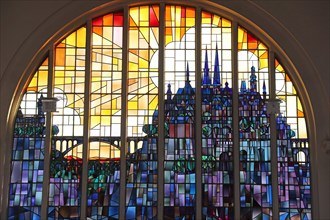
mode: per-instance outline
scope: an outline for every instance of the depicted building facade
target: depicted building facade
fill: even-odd
[[[8,115],[1,115],[3,122],[1,136],[1,142],[10,147],[1,148],[3,177],[1,183],[1,217],[18,218],[40,218],[40,213],[47,207],[46,215],[50,218],[78,218],[82,216],[93,218],[157,218],[159,211],[167,218],[193,218],[201,210],[205,218],[232,218],[239,213],[242,219],[270,218],[274,207],[281,218],[311,218],[312,191],[317,194],[317,187],[312,188],[311,167],[316,170],[313,175],[314,184],[322,187],[327,181],[327,175],[321,175],[322,182],[317,180],[318,172],[322,173],[326,166],[313,166],[313,157],[317,164],[324,164],[326,155],[315,153],[312,149],[322,147],[318,144],[328,129],[321,129],[320,114],[317,118],[319,126],[315,127],[313,110],[318,109],[320,105],[310,106],[308,95],[295,69],[274,43],[247,23],[233,19],[232,23],[233,39],[235,44],[235,26],[245,25],[264,40],[269,49],[265,47],[254,53],[269,64],[269,74],[276,73],[266,82],[258,64],[242,77],[227,79],[241,72],[234,69],[229,74],[221,72],[216,58],[213,73],[208,67],[208,62],[204,63],[203,73],[194,69],[189,73],[193,60],[186,60],[186,75],[183,85],[173,80],[165,84],[165,91],[152,90],[145,101],[164,94],[164,109],[158,109],[157,104],[151,104],[140,112],[148,112],[145,121],[139,120],[139,126],[132,125],[131,119],[141,119],[140,115],[129,115],[127,124],[122,120],[128,113],[117,114],[122,99],[112,100],[110,112],[83,108],[84,98],[93,106],[103,96],[120,97],[125,90],[105,92],[98,94],[92,89],[91,100],[87,98],[87,92],[72,84],[84,80],[85,66],[80,62],[88,58],[82,53],[89,50],[92,56],[92,77],[98,77],[94,65],[99,62],[98,46],[109,49],[108,45],[93,45],[85,50],[82,41],[72,46],[72,38],[55,45],[56,52],[49,51],[51,63],[46,73],[55,77],[55,84],[38,84],[33,90],[38,99],[44,88],[59,88],[74,102],[62,105],[70,110],[54,114],[50,126],[41,108],[41,101],[36,106],[36,114],[25,113],[23,109],[16,114],[22,94],[10,101],[13,91],[25,90],[27,77],[35,68],[24,75],[17,88],[10,83],[6,92],[1,86],[2,107]],[[121,45],[117,48],[109,48],[117,54],[113,61],[118,63],[118,69],[113,69],[114,74],[123,73],[123,79],[128,79],[128,97],[145,95],[131,90],[133,80],[143,80],[149,77],[149,81],[157,82],[156,70],[139,63],[141,69],[140,79],[134,79],[134,74],[140,71],[133,68],[134,57],[130,56],[128,61],[117,59],[125,48]],[[116,28],[125,26],[122,19],[113,23],[99,23],[99,19],[93,19],[91,32],[93,36],[109,37],[99,29],[115,26],[115,33],[121,33]],[[281,106],[281,112],[273,123],[267,111],[267,101],[272,97],[284,100],[285,104]],[[149,25],[155,36],[161,23],[155,13],[158,4],[149,7]],[[133,50],[128,44],[129,54],[148,54],[149,58],[158,47],[163,51],[164,41],[155,48],[145,48],[141,43]],[[206,10],[213,11],[212,20],[218,15],[207,2],[207,8],[197,1],[188,6],[202,10],[202,20]],[[321,195],[315,199],[313,195],[313,216],[326,216],[326,211],[320,210],[316,201],[325,201]],[[76,68],[63,77],[66,84],[60,88],[62,59],[64,68],[72,68],[70,61],[75,60]],[[127,126],[128,132],[121,129],[113,129],[108,135],[106,126],[101,126],[108,118],[111,113],[111,125]],[[44,143],[50,140],[52,148],[49,163],[44,160]],[[127,32],[142,31],[145,24],[129,23]],[[273,194],[275,185],[278,192],[279,205],[275,208]],[[274,136],[277,144],[277,162],[269,146],[274,146]],[[292,115],[286,105],[293,101],[297,104]],[[67,51],[77,50],[77,54],[58,55],[61,49]],[[120,67],[121,62],[129,65],[127,77]],[[126,157],[121,154],[124,141],[128,145]],[[119,19],[128,16],[120,12],[111,13]],[[242,42],[239,38],[238,51],[254,51],[240,46]],[[5,73],[2,83],[9,82],[7,73],[12,73],[9,68]],[[50,193],[43,193],[43,181],[50,181],[46,188]],[[259,45],[259,41],[248,36],[247,42]],[[284,89],[279,91],[277,87],[279,81],[285,81]],[[84,35],[84,27],[77,30],[76,37]],[[195,86],[198,75],[202,75],[201,86]],[[269,52],[269,58],[262,58],[261,51]],[[196,52],[198,58],[205,51],[204,47]],[[163,133],[159,134],[159,124],[164,122]],[[298,62],[299,70],[306,79],[302,70],[303,62]],[[202,165],[202,171],[196,176],[197,165]],[[201,149],[202,163],[195,155]],[[82,145],[89,147],[87,159]],[[96,116],[101,118],[99,125],[94,126]],[[44,131],[53,129],[51,139]],[[158,71],[166,74],[171,71],[161,69],[161,63]],[[240,63],[232,56],[234,68]],[[181,66],[174,70],[182,77]],[[159,164],[164,159],[164,169],[160,171]],[[121,106],[132,106],[134,99]],[[82,181],[84,173],[87,169],[87,181]],[[274,171],[278,177],[278,182],[274,185]],[[159,160],[160,150],[164,150],[164,157]],[[233,105],[238,107],[238,116],[234,113]],[[306,132],[301,132],[300,125],[305,125]],[[111,85],[117,88],[121,79]],[[92,113],[91,120],[83,114]],[[232,54],[236,53],[238,48],[232,47]],[[159,194],[158,188],[163,188],[164,194]],[[89,120],[94,124],[86,129]],[[233,168],[238,160],[240,168]],[[128,7],[129,13],[137,7]],[[160,200],[164,210],[157,205]],[[211,53],[206,52],[205,61]],[[109,74],[108,70],[102,69],[103,73]],[[196,59],[197,66],[203,63]],[[123,170],[123,159],[127,164]],[[94,81],[88,86],[94,88]],[[277,128],[271,131],[271,124]],[[159,176],[164,177],[159,184]],[[180,28],[187,30],[189,25]],[[282,65],[289,69],[283,71]],[[55,96],[60,94],[54,89]],[[88,129],[92,130],[87,138]],[[141,135],[140,128],[146,135]],[[202,193],[202,200],[197,199]],[[72,78],[74,83],[68,83]],[[202,187],[197,186],[202,181]],[[123,192],[127,198],[122,198]],[[238,80],[239,86],[234,85]],[[130,135],[131,130],[136,133]],[[314,104],[316,99],[311,98]]]

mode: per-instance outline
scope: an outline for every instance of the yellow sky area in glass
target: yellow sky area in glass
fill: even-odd
[[[129,39],[129,61],[128,98],[128,111],[133,110],[131,115],[137,115],[134,110],[147,109],[155,109],[158,103],[158,99],[156,96],[158,89],[151,79],[151,77],[158,77],[158,68],[150,68],[150,62],[154,55],[158,51],[159,39],[159,26],[155,27],[152,27],[152,18],[154,22],[159,23],[159,6],[143,6],[139,7],[130,8],[129,14],[130,16]],[[149,94],[155,94],[151,98]]]
[[[116,159],[120,158],[120,149],[117,147],[107,143],[101,142],[93,142],[89,143],[89,160],[103,160]],[[77,146],[72,148],[65,156],[66,157],[81,158],[83,157],[83,145],[81,144]],[[65,149],[71,148],[72,146],[73,145],[68,142],[67,141],[68,145]],[[61,149],[59,143],[56,147],[56,149],[60,151]]]
[[[150,63],[153,58],[158,64],[158,56],[155,56],[156,52],[158,55],[159,43],[159,6],[156,5],[133,7],[129,9],[129,49],[128,60],[129,64],[128,69],[129,70],[127,83],[128,87],[128,101],[127,105],[128,123],[128,136],[136,136],[145,135],[142,131],[142,126],[149,123],[148,118],[153,115],[155,109],[157,109],[158,103],[158,86],[154,83],[158,81],[158,65],[151,67]]]
[[[246,50],[252,53],[256,56],[258,57],[259,63],[259,69],[268,68],[268,48],[261,42],[252,35],[242,27],[238,27],[238,51]]]
[[[283,89],[277,93],[278,98],[282,100],[287,102],[289,106],[287,107],[291,113],[286,116],[291,117],[304,117],[304,113],[302,105],[300,99],[297,94],[297,92],[293,83],[288,75],[285,71],[283,67],[276,58],[275,61],[275,65],[277,74],[279,74],[282,74],[280,80],[278,76],[276,78],[276,83],[284,84],[282,85],[284,86],[279,86],[283,88]],[[290,101],[288,100],[286,99],[290,99]]]
[[[66,94],[67,98],[67,106],[75,109],[79,108],[80,110],[77,112],[81,112],[84,105],[83,100],[84,87],[85,79],[85,64],[86,42],[86,28],[82,27],[68,36],[60,43],[56,46],[55,51],[55,68],[54,87],[61,90]],[[81,94],[68,94],[66,93],[79,93]]]
[[[116,21],[117,20],[123,17],[120,12],[118,14],[112,13],[94,19],[92,29],[92,62],[91,85],[91,116],[90,128],[95,130],[91,131],[91,136],[98,135],[96,136],[113,135],[113,129],[107,128],[112,124],[120,124],[121,109],[122,63],[123,26],[115,25]]]
[[[275,59],[276,81],[276,94],[278,99],[282,100],[281,107],[281,111],[283,115],[287,118],[287,122],[291,125],[291,129],[295,131],[296,135],[294,138],[308,138],[307,126],[304,113],[302,104],[293,83],[283,67],[277,59]]]
[[[129,70],[132,71],[140,71],[142,70],[157,71],[157,69],[149,69],[149,63],[154,54],[158,50],[159,40],[159,26],[154,27],[150,25],[152,19],[159,23],[159,6],[143,6],[139,7],[130,8],[129,15],[129,27],[130,25],[129,34]],[[150,17],[152,13],[153,17]]]
[[[43,89],[47,88],[48,80],[48,58],[46,58],[44,62],[41,64],[31,80],[26,90],[26,91],[30,91],[37,92]]]
[[[97,160],[116,158],[120,158],[120,149],[115,146],[111,145],[107,143],[101,142],[91,142],[89,148],[89,159],[92,160]]]
[[[211,24],[213,26],[219,27],[230,28],[231,26],[231,21],[228,20],[217,15],[209,13],[209,12],[202,11],[202,24]]]
[[[103,142],[90,142],[89,147],[89,160],[105,160],[105,161],[113,159],[119,159],[120,157],[120,149],[116,146]],[[72,148],[71,150],[66,153],[65,157],[82,158],[83,152],[83,145],[78,145],[74,147],[73,146],[77,143],[73,144],[72,142],[68,142],[64,141],[61,145],[61,142],[56,142],[56,149],[63,152],[67,149]]]
[[[173,6],[166,6],[165,15],[165,45],[166,45],[174,41],[180,42],[185,34],[191,27],[195,26],[195,9],[193,8],[184,7],[180,6],[175,6],[171,5]]]
[[[83,117],[85,102],[84,104],[85,81],[85,71],[86,49],[86,27],[81,27],[64,38],[55,48],[55,53],[54,60],[55,58],[54,75],[54,96],[60,100],[57,103],[57,112],[53,114],[53,123],[59,127],[59,132],[58,136],[83,136]]]

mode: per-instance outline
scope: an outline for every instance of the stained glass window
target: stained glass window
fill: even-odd
[[[272,200],[271,164],[270,127],[270,122],[269,115],[266,108],[266,101],[269,95],[268,90],[268,48],[253,35],[241,27],[238,28],[238,67],[239,91],[239,123],[240,165],[240,191],[241,213],[241,219],[266,219],[272,217]]]
[[[53,94],[59,100],[57,104],[57,111],[53,115],[52,120],[57,129],[52,138],[52,150],[51,152],[49,197],[48,204],[48,217],[53,219],[64,218],[73,218],[77,219],[80,217],[81,197],[81,186],[83,143],[83,124],[84,106],[85,72],[86,36],[86,28],[82,27],[68,36],[58,44],[55,48],[54,85]]]
[[[123,33],[123,10],[96,18],[92,20],[91,52],[92,54],[90,104],[90,134],[88,170],[87,203],[87,217],[94,219],[107,218],[118,218],[119,212],[119,201],[118,197],[121,192],[120,189],[120,142],[121,120],[122,114],[121,110],[122,78],[122,55]]]
[[[290,77],[277,59],[275,59],[276,77],[276,96],[281,102],[280,106],[281,110],[277,118],[277,130],[278,174],[279,205],[280,217],[282,219],[311,219],[311,184],[310,157],[309,142],[307,138],[307,127],[303,107],[295,87]]]
[[[158,134],[157,127],[158,112],[157,108],[158,102],[158,61],[159,39],[159,5],[135,7],[129,9],[129,42],[128,46],[129,50],[128,67],[128,115],[127,134],[128,138],[127,142],[128,152],[127,157],[126,190],[126,219],[151,219],[156,218],[157,194],[157,151],[158,147],[157,138]]]
[[[249,31],[235,22],[212,12],[189,6],[159,4],[122,8],[92,19],[84,25],[60,39],[47,59],[37,69],[26,88],[16,115],[13,140],[8,206],[8,219],[131,219],[233,219],[236,215],[243,219],[270,219],[277,215],[282,219],[311,219],[311,183],[309,141],[303,105],[290,76],[278,59],[271,60],[270,47]],[[58,99],[57,109],[46,123],[42,100],[50,94]],[[275,116],[267,110],[267,105],[273,93],[280,102],[280,113]],[[42,187],[44,178],[49,180],[47,205],[42,204],[43,191]],[[50,155],[44,153],[45,143],[50,143]],[[50,164],[44,164],[45,155],[50,157]],[[238,115],[234,114],[233,106],[238,106]],[[46,135],[47,123],[51,135]],[[273,187],[279,191],[274,197]],[[272,91],[270,86],[272,82],[276,84]],[[41,216],[42,210],[46,210],[46,216]]]
[[[231,22],[226,19],[204,11],[202,13],[202,28],[201,32],[202,38],[202,86],[201,90],[202,96],[202,116],[202,151],[203,209],[203,217],[213,219],[224,219],[233,218],[234,193],[233,182],[233,140],[232,133],[233,129],[232,122],[232,73],[231,50]]]
[[[165,100],[165,129],[166,133],[165,142],[164,187],[164,214],[165,218],[186,218],[190,219],[194,216],[194,212],[196,188],[195,179],[196,177],[194,172],[195,162],[194,124],[195,94],[194,84],[195,78],[195,9],[181,6],[166,6],[165,15],[165,70],[165,82],[167,90]]]
[[[18,110],[16,116],[14,131],[12,154],[10,187],[9,191],[8,218],[11,219],[37,219],[41,212],[42,196],[42,186],[44,175],[44,156],[45,130],[46,118],[42,108],[42,101],[43,97],[47,97],[48,69],[48,59],[46,59],[34,74],[29,84],[26,89]]]

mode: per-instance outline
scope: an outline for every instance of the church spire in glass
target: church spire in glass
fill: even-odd
[[[210,75],[209,74],[208,60],[208,56],[207,47],[206,50],[205,55],[204,70],[204,74],[202,82],[203,85],[210,85],[211,83]]]
[[[221,85],[220,72],[219,60],[218,53],[218,48],[216,44],[215,64],[214,67],[213,85]]]

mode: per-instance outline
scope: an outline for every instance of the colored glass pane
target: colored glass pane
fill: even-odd
[[[53,93],[54,97],[58,98],[57,107],[57,112],[53,112],[52,121],[53,125],[56,129],[52,137],[52,146],[50,170],[50,179],[48,207],[48,218],[53,219],[64,218],[79,219],[81,202],[81,179],[83,148],[83,133],[84,101],[86,45],[86,28],[82,27],[65,38],[55,48],[54,85]]]
[[[128,146],[127,153],[126,194],[126,219],[156,219],[157,193],[157,153],[158,145],[157,141],[158,131],[158,108],[158,65],[159,19],[159,6],[151,6],[132,7],[129,11],[129,20],[130,20],[128,33],[129,37],[128,79],[127,83],[128,89],[128,107],[127,112],[128,116],[127,125]]]
[[[275,61],[276,98],[281,101],[280,106],[281,111],[277,118],[277,130],[278,174],[279,209],[281,219],[312,219],[311,212],[311,175],[310,152],[309,142],[307,134],[306,123],[302,106],[294,85],[290,78],[281,64],[276,58]]]
[[[111,218],[118,218],[119,212],[119,199],[120,189],[119,185],[120,179],[120,137],[121,125],[122,79],[122,68],[123,16],[123,12],[116,12],[93,19],[92,24],[91,49],[92,53],[91,80],[90,111],[90,135],[88,167],[87,208],[87,217],[92,219]]]
[[[202,27],[201,31],[202,37],[202,86],[201,90],[202,98],[202,176],[203,185],[202,187],[203,197],[203,217],[207,219],[229,219],[233,218],[234,195],[233,182],[233,169],[232,108],[232,89],[229,87],[232,83],[231,42],[231,25],[221,26],[225,19],[208,12],[202,11]]]
[[[25,91],[15,122],[12,157],[12,170],[9,197],[9,218],[32,219],[40,218],[43,173],[43,150],[45,139],[45,118],[42,108],[41,98],[46,96],[46,87],[53,87],[54,96],[59,99],[57,112],[53,113],[52,122],[51,152],[48,219],[80,219],[80,208],[86,208],[86,217],[92,219],[119,219],[120,204],[125,204],[125,219],[157,219],[157,200],[164,204],[164,219],[195,219],[195,209],[201,207],[204,219],[234,219],[234,198],[233,141],[233,102],[238,101],[238,127],[240,155],[234,156],[239,159],[240,213],[242,219],[272,219],[272,195],[270,141],[270,121],[265,104],[270,95],[269,89],[268,48],[256,37],[242,27],[238,27],[238,61],[232,60],[232,21],[202,10],[201,18],[201,50],[196,50],[195,8],[176,5],[165,5],[164,18],[160,18],[159,5],[129,7],[127,19],[121,10],[92,19],[91,34],[83,27],[71,33],[54,47],[54,72],[48,72],[48,59],[44,61],[34,75]],[[278,180],[280,219],[311,219],[310,155],[306,121],[302,103],[293,82],[279,61],[275,59],[275,80],[276,98],[282,101],[276,123],[277,132]],[[158,136],[164,137],[164,193],[162,198],[157,198],[158,186]],[[82,201],[82,182],[83,156],[87,156],[88,177],[86,201]],[[165,107],[163,116],[158,113],[158,82],[164,82]],[[86,52],[89,48],[91,52],[90,85],[85,83],[85,70]],[[196,147],[202,147],[202,176],[196,176]],[[159,46],[160,19],[165,19],[165,49]],[[202,184],[202,200],[200,205],[195,200],[197,191],[196,182],[201,178]],[[123,117],[127,118],[125,149],[121,148]],[[90,108],[85,112],[85,86],[90,86]],[[232,91],[233,74],[238,74],[239,91]],[[164,117],[164,134],[158,134],[158,117]],[[127,169],[125,175],[120,175],[120,163],[124,159]],[[123,103],[123,81],[127,84],[127,103]],[[202,65],[195,70],[196,54],[201,57]],[[84,131],[89,133],[89,145],[84,147]],[[128,50],[123,52],[124,36],[127,32]],[[201,93],[201,106],[196,106],[195,95]],[[197,89],[195,84],[196,76],[201,78],[202,86]],[[121,193],[126,195],[126,203],[119,203]],[[86,45],[86,35],[91,35],[91,45]],[[125,178],[126,187],[120,187],[120,178]],[[53,76],[53,85],[48,85],[48,76]],[[195,137],[196,128],[201,130],[201,137]],[[123,69],[127,67],[127,79],[123,79]],[[196,139],[202,140],[202,146],[195,146]],[[120,150],[125,150],[126,157],[120,158]],[[124,30],[124,19],[128,20],[128,29]],[[201,116],[196,116],[196,108],[201,108]],[[232,72],[232,66],[238,66],[238,73]],[[87,113],[90,123],[83,122]],[[201,117],[201,124],[196,123],[196,117]],[[159,57],[160,50],[164,50],[164,57]],[[83,155],[85,147],[88,147],[87,155]],[[233,94],[238,95],[238,100],[233,100]],[[164,72],[160,72],[159,66],[164,66]],[[127,63],[123,63],[123,57],[127,56]]]
[[[165,39],[166,43],[165,52],[165,115],[165,148],[164,193],[164,217],[173,219],[180,218],[194,218],[195,214],[196,174],[195,176],[195,153],[194,130],[195,116],[194,116],[195,102],[195,13],[194,9],[180,6],[166,6],[165,15]]]
[[[272,214],[272,192],[271,171],[270,122],[269,115],[266,108],[266,101],[269,95],[268,88],[268,50],[257,38],[241,27],[238,27],[238,67],[239,91],[239,133],[240,155],[240,185],[241,219],[264,219],[271,218]]]
[[[47,97],[48,65],[48,57],[38,68],[26,89],[16,116],[14,130],[11,167],[11,175],[9,189],[8,219],[39,219],[41,214],[42,194],[42,188],[44,169],[44,157],[45,129],[46,118],[42,108],[42,98]]]

